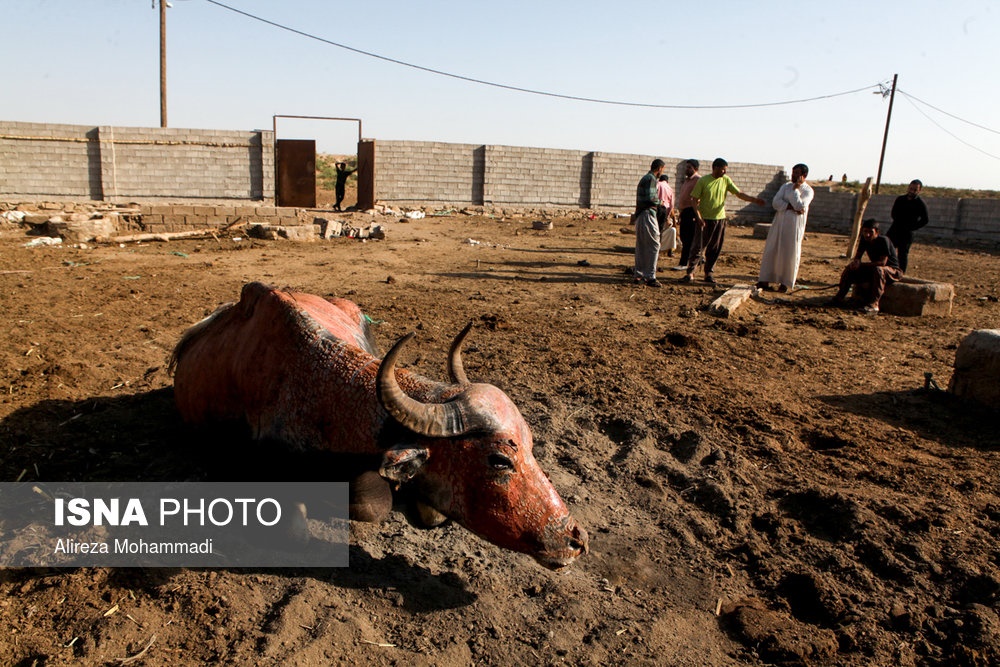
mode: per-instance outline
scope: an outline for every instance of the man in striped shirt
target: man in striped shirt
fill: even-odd
[[[685,179],[679,191],[677,204],[680,214],[679,236],[682,247],[680,261],[674,270],[686,270],[690,256],[693,239],[697,226],[697,217],[691,197],[691,193],[701,176],[698,171],[700,165],[698,159],[687,159],[685,165]]]

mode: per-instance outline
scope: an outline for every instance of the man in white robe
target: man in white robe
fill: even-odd
[[[800,261],[801,247],[807,220],[808,208],[814,196],[813,190],[805,181],[809,167],[800,163],[793,166],[791,180],[783,185],[774,197],[772,203],[777,212],[770,228],[764,250],[757,285],[758,289],[771,290],[770,283],[778,283],[778,292],[786,292],[795,286]]]

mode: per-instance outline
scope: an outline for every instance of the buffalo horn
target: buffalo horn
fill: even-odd
[[[470,384],[465,372],[461,356],[461,349],[465,339],[473,326],[473,322],[469,322],[461,332],[456,337],[450,348],[448,360],[448,371],[449,377],[452,383],[463,385]]]
[[[403,346],[415,335],[411,332],[398,340],[384,357],[378,371],[376,381],[379,401],[388,412],[403,426],[421,435],[429,437],[453,437],[489,427],[488,421],[475,414],[465,399],[465,391],[444,403],[423,403],[408,396],[398,384],[395,374],[396,359]]]

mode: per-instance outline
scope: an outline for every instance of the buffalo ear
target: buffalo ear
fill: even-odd
[[[386,479],[400,483],[408,481],[417,475],[421,468],[429,457],[429,451],[425,448],[406,446],[398,446],[387,450],[384,454],[379,474]]]
[[[393,497],[389,482],[374,471],[370,470],[362,473],[350,481],[349,492],[349,518],[354,521],[377,522],[384,521],[389,515],[392,509]]]

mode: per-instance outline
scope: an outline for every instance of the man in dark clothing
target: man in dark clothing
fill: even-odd
[[[907,194],[902,195],[895,200],[891,212],[892,224],[886,234],[895,246],[897,251],[900,268],[903,272],[907,271],[909,250],[913,240],[913,233],[928,224],[928,212],[925,202],[920,198],[919,194],[922,189],[922,182],[918,179],[914,179],[909,185]]]
[[[680,211],[679,237],[682,247],[679,264],[673,268],[677,270],[686,270],[690,257],[692,242],[697,226],[697,215],[690,195],[700,176],[698,171],[700,164],[697,159],[687,159],[685,165],[685,179],[678,193],[677,207]]]
[[[346,183],[350,175],[356,171],[356,169],[348,169],[346,163],[339,161],[336,165],[336,179],[335,186],[336,202],[334,206],[334,211],[341,211],[341,204],[345,196],[345,191]]]
[[[863,221],[860,241],[855,256],[842,273],[837,294],[829,304],[837,306],[844,305],[846,297],[852,285],[856,285],[854,296],[860,300],[866,313],[876,314],[879,310],[879,302],[886,286],[901,279],[903,274],[900,269],[896,249],[887,237],[879,235],[877,222],[874,218]],[[868,263],[860,260],[865,253],[868,257]]]

